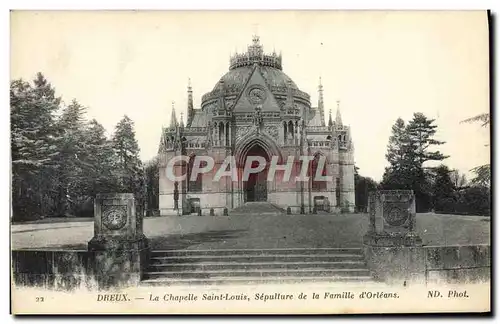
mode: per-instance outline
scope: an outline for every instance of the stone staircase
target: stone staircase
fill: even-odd
[[[142,284],[147,285],[159,285],[166,286],[184,284],[239,284],[317,282],[358,282],[363,283],[374,282],[366,265],[360,248],[326,248],[304,249],[292,248],[290,249],[249,249],[227,250],[178,250],[152,251],[149,267],[145,273]]]
[[[231,216],[243,216],[251,214],[264,215],[276,216],[285,214],[286,212],[285,210],[271,203],[267,202],[248,202],[241,206],[236,208],[230,211],[229,214]]]

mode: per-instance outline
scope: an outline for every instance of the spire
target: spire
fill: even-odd
[[[175,109],[175,103],[176,102],[172,101],[172,109],[170,123],[170,128],[175,128],[178,124]]]
[[[328,125],[329,127],[333,126],[332,113],[331,108],[329,111],[329,118]]]
[[[319,95],[318,100],[318,106],[320,114],[321,122],[323,126],[324,124],[324,109],[323,92],[323,88],[321,80],[321,77],[319,77],[319,82],[318,91]]]
[[[193,97],[193,95],[191,83],[191,79],[189,77],[188,82],[187,92],[188,94],[188,109],[187,124],[189,125],[191,122],[194,116]]]
[[[335,122],[337,126],[342,126],[342,120],[340,110],[340,102],[341,101],[337,100],[337,105],[336,118]]]
[[[180,117],[180,127],[183,128],[184,126],[183,116],[183,112],[181,110]]]

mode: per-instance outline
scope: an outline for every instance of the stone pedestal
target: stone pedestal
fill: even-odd
[[[415,196],[412,190],[382,190],[369,193],[369,212],[370,222],[369,229],[363,239],[365,257],[373,277],[379,280],[391,283],[420,282],[424,280],[425,274],[425,254],[422,248],[422,241],[415,231],[416,214],[415,209]]]
[[[133,194],[126,193],[120,194],[98,194],[95,200],[94,207],[95,220],[94,227],[94,236],[88,244],[88,250],[94,254],[92,259],[94,275],[100,288],[105,288],[135,285],[140,281],[143,271],[147,264],[149,255],[149,243],[143,232],[143,216],[136,213],[135,202]]]

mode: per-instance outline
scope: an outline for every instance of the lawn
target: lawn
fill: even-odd
[[[261,248],[360,247],[362,242],[362,237],[368,226],[368,214],[317,215],[296,215],[268,216],[254,215],[225,217],[221,216],[212,217],[208,216],[178,216],[146,218],[144,222],[144,233],[150,239],[154,249],[218,249]],[[72,222],[47,222],[12,225],[12,249],[86,249],[87,243],[93,236],[93,222],[86,220],[76,220]],[[489,217],[472,216],[442,215],[428,214],[417,214],[417,230],[426,245],[490,244],[490,224]]]

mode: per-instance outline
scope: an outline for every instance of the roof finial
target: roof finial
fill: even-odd
[[[332,109],[329,109],[329,117],[328,126],[332,126],[333,125],[332,114]]]

